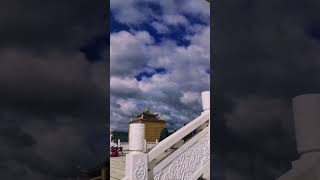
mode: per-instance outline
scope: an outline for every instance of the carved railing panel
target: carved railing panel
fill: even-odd
[[[151,170],[151,174],[149,179],[160,180],[190,180],[195,178],[194,176],[205,169],[205,167],[209,165],[210,155],[210,137],[208,131],[208,127],[207,127],[182,146],[176,151],[170,155],[162,161]]]
[[[189,123],[185,126],[180,129],[173,134],[166,138],[162,141],[154,148],[148,153],[149,159],[148,158],[149,162],[150,162],[155,159],[161,154],[171,147],[175,144],[182,140],[185,136],[189,134],[201,126],[209,120],[210,116],[210,112],[208,111],[206,112],[204,112],[198,117]]]

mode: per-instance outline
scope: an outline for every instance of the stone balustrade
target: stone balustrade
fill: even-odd
[[[203,111],[200,116],[195,119],[162,141],[157,144],[148,153],[146,150],[146,145],[144,132],[144,124],[130,124],[129,128],[129,152],[126,156],[125,169],[125,176],[124,180],[144,180],[153,179],[158,180],[168,178],[178,178],[177,173],[184,177],[183,179],[196,179],[202,176],[209,180],[210,176],[209,169],[210,165],[209,161],[210,157],[210,125],[209,127],[210,119],[210,91],[201,92]],[[189,153],[194,153],[198,155],[185,162],[192,166],[189,167],[182,164],[176,167],[188,167],[187,169],[183,168],[178,171],[182,172],[175,171],[171,172],[172,167],[177,166],[176,162],[180,162],[179,158],[188,159],[184,157]],[[180,147],[171,151],[168,150],[179,142],[183,141],[183,138],[189,134],[198,130],[200,131],[192,137]],[[148,150],[150,148],[148,144],[147,146]]]

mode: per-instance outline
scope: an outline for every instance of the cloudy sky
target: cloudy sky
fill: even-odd
[[[105,53],[109,47],[107,46],[109,37],[106,30],[107,25],[106,4],[104,0],[89,1],[83,0],[48,0],[44,1],[32,0],[28,1],[20,0],[1,0],[0,5],[0,122],[0,169],[1,179],[14,180],[60,180],[79,173],[77,166],[85,168],[93,167],[102,161],[106,157],[105,146],[107,139],[107,107],[106,74],[107,70]]]
[[[169,129],[179,128],[197,116],[201,111],[200,92],[209,90],[210,72],[210,28],[209,23],[210,9],[209,5],[206,1],[196,0],[110,0],[111,12],[110,58],[110,118],[111,128],[115,130],[122,130],[127,131],[128,126],[128,122],[132,116],[143,111],[147,105],[153,111],[157,112],[168,121]]]
[[[106,0],[53,0],[42,1],[34,0],[1,0],[0,5],[0,172],[2,179],[19,180],[60,180],[77,173],[76,166],[92,167],[105,158],[105,148],[107,137],[109,92],[107,72],[109,63],[105,60],[109,55],[109,38],[111,42],[110,80],[111,96],[111,121],[114,128],[125,130],[129,116],[144,109],[145,103],[169,120],[171,128],[180,127],[198,114],[201,109],[199,98],[200,92],[208,89],[210,80],[214,80],[214,91],[213,150],[213,177],[217,180],[273,180],[290,168],[291,161],[297,158],[292,121],[291,98],[302,93],[320,92],[320,31],[319,0],[287,0],[283,1],[271,0],[215,0],[212,25],[213,40],[210,47],[215,49],[211,55],[213,69],[209,70],[209,11],[206,2],[189,0],[142,0],[138,2],[133,0],[119,0],[111,1],[110,23],[112,30],[110,38],[106,31],[107,21]],[[215,76],[210,79],[208,71],[214,72]]]
[[[293,160],[297,159],[296,147],[294,134],[291,98],[304,93],[320,93],[320,16],[319,11],[320,5],[319,1],[313,0],[298,1],[298,0],[282,1],[272,0],[268,1],[262,0],[213,0],[214,7],[212,25],[213,47],[211,55],[213,59],[214,85],[214,102],[213,143],[214,157],[212,162],[214,170],[213,175],[216,180],[274,180],[289,169]]]

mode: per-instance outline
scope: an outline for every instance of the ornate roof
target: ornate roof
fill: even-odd
[[[137,118],[141,118],[139,117],[146,118],[158,118],[159,114],[150,112],[149,110],[146,110],[140,114],[135,117]]]
[[[148,109],[146,110],[133,118],[131,118],[131,122],[128,123],[132,123],[140,120],[151,121],[149,122],[154,121],[166,121],[162,119],[161,120],[158,113],[154,113],[150,111]]]

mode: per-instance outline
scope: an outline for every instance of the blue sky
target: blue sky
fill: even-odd
[[[209,4],[203,0],[165,0],[161,1],[151,0],[110,0],[111,16],[110,25],[111,29],[110,42],[110,68],[111,77],[110,81],[111,95],[111,116],[110,118],[111,128],[117,130],[127,130],[130,117],[142,111],[146,104],[153,111],[157,112],[168,121],[169,129],[177,129],[197,116],[201,111],[200,93],[205,90],[209,90],[210,66],[210,41],[209,15],[210,16]]]

